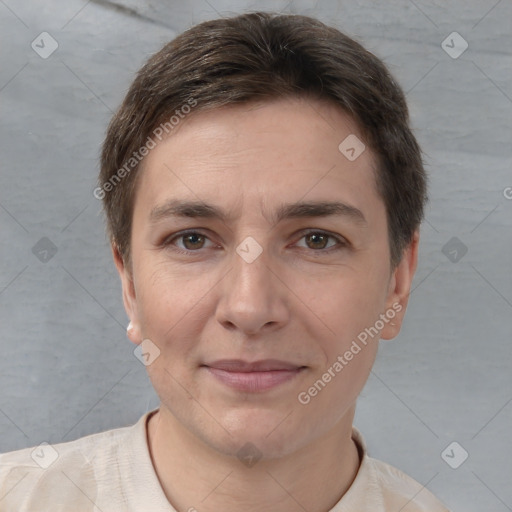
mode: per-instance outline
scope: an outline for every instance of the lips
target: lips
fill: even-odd
[[[283,384],[297,376],[306,367],[283,361],[270,359],[253,362],[231,359],[233,360],[220,360],[204,365],[209,374],[225,385],[238,391],[247,392],[264,392]]]
[[[295,370],[301,367],[301,366],[279,360],[271,359],[262,360],[254,362],[248,362],[238,359],[224,360],[220,360],[204,365],[213,368],[234,372],[259,372],[285,370]]]

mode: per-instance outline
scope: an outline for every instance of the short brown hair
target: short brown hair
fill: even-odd
[[[409,126],[408,110],[403,92],[380,60],[351,38],[311,17],[258,12],[204,22],[189,29],[167,44],[140,69],[122,104],[110,122],[102,150],[99,186],[95,191],[104,202],[109,234],[124,259],[129,259],[135,184],[142,153],[146,153],[153,135],[163,123],[167,133],[173,128],[172,118],[189,111],[193,112],[253,101],[294,96],[304,96],[330,101],[338,105],[356,121],[367,144],[373,151],[378,161],[377,188],[386,206],[388,223],[391,264],[396,267],[422,219],[426,199],[426,175],[423,167],[420,148]]]

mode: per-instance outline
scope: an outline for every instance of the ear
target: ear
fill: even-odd
[[[127,331],[128,338],[136,345],[140,344],[142,340],[140,324],[138,316],[138,312],[135,289],[132,274],[131,268],[125,263],[115,242],[112,242],[111,246],[114,262],[119,274],[121,280],[123,301],[125,309],[130,321]]]
[[[419,235],[418,229],[414,234],[411,242],[407,248],[403,252],[401,261],[393,271],[390,279],[386,301],[386,318],[389,319],[381,333],[381,338],[389,340],[397,336],[400,331],[407,306],[412,283],[417,266],[418,257]]]

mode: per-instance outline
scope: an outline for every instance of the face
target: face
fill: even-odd
[[[400,327],[416,262],[417,236],[397,268],[391,270],[385,206],[376,189],[374,157],[368,147],[355,159],[346,157],[338,147],[351,134],[363,140],[355,123],[334,105],[311,100],[290,99],[218,109],[192,115],[147,155],[138,182],[133,215],[130,268],[125,267],[117,252],[113,252],[123,285],[124,303],[133,326],[129,335],[134,343],[144,342],[152,362],[146,368],[162,403],[161,411],[217,451],[232,454],[250,441],[268,458],[286,455],[328,435],[341,422],[351,420],[355,401],[368,376],[377,351],[379,337],[393,338]]]

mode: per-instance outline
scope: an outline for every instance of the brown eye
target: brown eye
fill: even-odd
[[[204,245],[205,237],[199,233],[188,233],[179,237],[183,242],[185,249],[189,250],[200,249]]]
[[[330,236],[322,233],[309,233],[311,234],[305,235],[305,239],[311,243],[308,243],[308,247],[314,249],[323,249],[326,247],[328,239],[331,238]]]
[[[214,244],[210,240],[207,236],[197,231],[190,231],[178,233],[171,237],[169,237],[162,242],[162,246],[173,250],[179,253],[191,255],[194,253],[199,253],[201,249],[205,249],[212,248]],[[210,242],[210,246],[206,245]]]
[[[334,235],[323,231],[310,231],[303,234],[302,238],[300,240],[305,240],[305,245],[300,245],[300,247],[314,251],[314,252],[325,253],[345,248],[349,245],[343,237]]]

